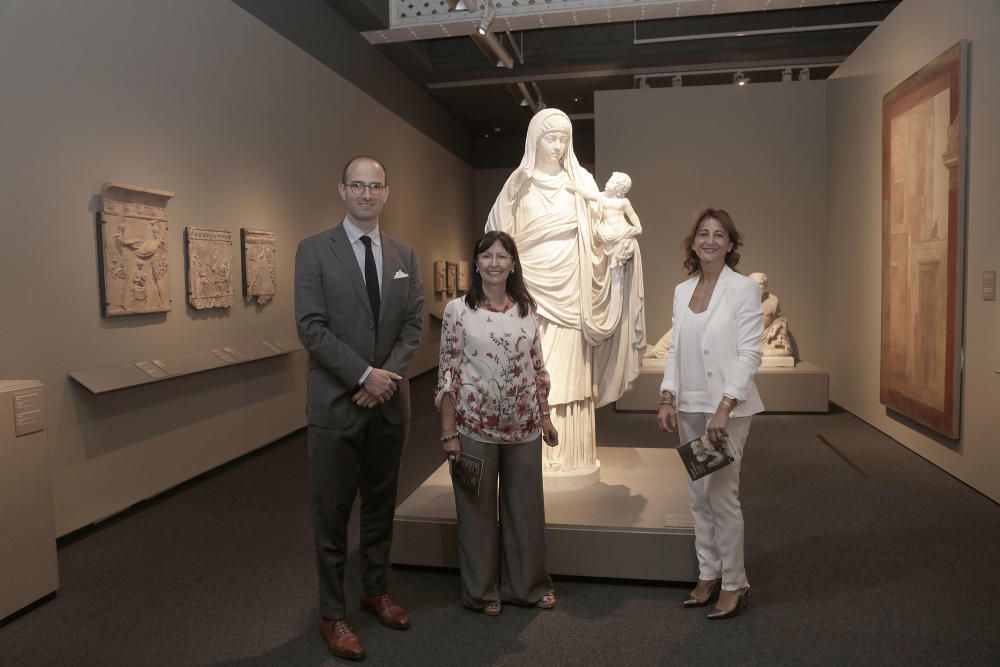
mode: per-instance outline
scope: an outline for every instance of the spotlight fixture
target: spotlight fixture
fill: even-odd
[[[810,72],[808,67],[804,67],[799,70],[798,77],[798,81],[806,81],[810,80]]]
[[[682,76],[679,74],[675,74],[672,78],[671,83],[672,87],[682,87],[683,83],[682,82]]]
[[[748,77],[746,77],[742,71],[737,71],[734,76],[734,84],[741,87],[745,86],[750,80]]]
[[[481,35],[487,35],[496,15],[496,8],[491,0],[488,0],[484,7],[483,16],[477,28],[477,32]]]
[[[781,82],[791,82],[793,79],[793,75],[791,67],[787,67],[782,70],[781,77]]]

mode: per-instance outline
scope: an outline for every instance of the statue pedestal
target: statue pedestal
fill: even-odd
[[[601,463],[598,459],[594,467],[576,469],[569,471],[545,471],[543,461],[543,483],[545,491],[572,491],[586,488],[599,482]]]
[[[694,528],[688,493],[688,477],[678,455],[669,448],[638,448],[622,446],[597,447],[597,452],[602,462],[601,481],[576,491],[553,491],[546,481],[545,502],[547,561],[550,574],[563,575],[682,582],[697,581],[698,568],[694,545]],[[443,463],[396,509],[391,555],[393,564],[455,568],[458,564],[457,524],[453,491],[447,463]],[[608,437],[620,444],[625,438],[613,434]]]
[[[779,367],[784,368],[793,368],[795,365],[795,360],[793,356],[767,356],[763,356],[761,366],[765,368],[775,368]]]

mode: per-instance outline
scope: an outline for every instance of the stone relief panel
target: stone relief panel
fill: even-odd
[[[446,266],[447,262],[444,260],[435,260],[433,264],[434,273],[433,288],[435,292],[444,292],[446,288]]]
[[[276,268],[275,264],[276,250],[276,237],[274,232],[242,228],[241,233],[241,251],[243,274],[243,295],[249,301],[256,299],[257,304],[262,306],[269,304],[276,294]]]
[[[457,289],[458,266],[456,262],[448,261],[447,265],[446,292],[452,294],[456,293]]]
[[[101,196],[100,229],[102,252],[102,294],[103,316],[108,317],[169,311],[172,305],[168,256],[166,206],[175,193],[110,182],[104,185]]]
[[[186,227],[187,253],[187,287],[189,304],[195,309],[228,308],[233,305],[234,293],[232,286],[231,273],[232,234],[228,231],[195,227]]]
[[[471,262],[466,260],[458,261],[457,274],[457,287],[459,292],[466,292],[471,288],[470,280]]]

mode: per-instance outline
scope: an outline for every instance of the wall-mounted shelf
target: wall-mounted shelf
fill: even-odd
[[[142,385],[222,367],[231,366],[267,358],[285,355],[304,349],[296,337],[280,337],[220,347],[214,349],[148,359],[127,363],[71,372],[70,377],[94,394],[100,394],[130,387]]]

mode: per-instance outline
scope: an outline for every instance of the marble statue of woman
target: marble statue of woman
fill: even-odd
[[[595,409],[618,399],[639,375],[645,340],[641,260],[638,253],[621,266],[613,267],[599,235],[601,219],[600,192],[591,174],[580,165],[573,151],[571,122],[564,112],[552,108],[539,111],[529,123],[523,160],[504,185],[488,217],[486,229],[510,232],[518,246],[524,278],[537,305],[543,353],[552,381],[549,401],[552,411],[551,418],[560,435],[560,445],[546,450],[545,475],[591,481],[598,480],[600,464],[596,456]]]

